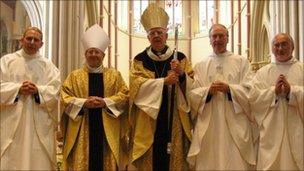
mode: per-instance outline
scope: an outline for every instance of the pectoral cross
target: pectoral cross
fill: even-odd
[[[171,154],[171,150],[172,146],[171,142],[168,142],[167,145],[167,154]]]

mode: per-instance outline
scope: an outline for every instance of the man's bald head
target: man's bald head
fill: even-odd
[[[284,37],[288,39],[292,46],[292,49],[294,49],[294,41],[292,37],[287,33],[280,33],[276,35],[275,36],[272,40],[272,44],[280,37]]]

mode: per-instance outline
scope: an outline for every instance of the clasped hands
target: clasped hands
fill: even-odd
[[[181,66],[179,61],[177,59],[173,59],[170,63],[171,69],[168,73],[168,74],[165,78],[165,84],[168,85],[172,85],[178,83],[179,79],[179,76],[182,76],[184,73],[184,71]]]
[[[33,83],[29,81],[24,81],[22,84],[22,85],[19,90],[19,93],[23,95],[33,95],[38,93],[38,89],[36,85]]]
[[[215,80],[217,81],[212,82],[211,86],[210,84],[209,93],[210,95],[214,95],[218,92],[226,93],[229,92],[230,88],[229,90],[229,85],[223,82],[219,81]]]
[[[290,85],[286,79],[286,77],[285,76],[281,74],[276,81],[275,90],[276,95],[280,95],[283,94],[287,95],[290,91]]]
[[[106,104],[103,98],[96,96],[89,96],[85,102],[84,105],[85,108],[102,108],[106,106]]]

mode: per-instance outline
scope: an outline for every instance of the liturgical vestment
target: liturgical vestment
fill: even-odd
[[[190,123],[188,113],[189,110],[182,91],[181,84],[176,84],[175,91],[173,112],[171,116],[170,111],[171,102],[171,86],[164,85],[164,79],[170,69],[170,63],[173,58],[173,52],[167,47],[162,55],[158,56],[149,47],[134,58],[130,73],[130,115],[133,120],[131,122],[133,126],[133,147],[131,155],[132,161],[139,170],[169,170],[184,170],[188,168],[186,160],[185,161],[191,137],[190,130]],[[192,73],[191,67],[185,55],[179,52],[178,57],[182,67],[187,75]],[[180,83],[185,84],[185,78],[189,76],[184,76],[184,78],[180,78]],[[168,142],[172,145],[170,149],[168,149]],[[171,150],[170,151],[168,155],[167,150]]]
[[[31,55],[27,55],[22,49],[12,54],[7,55],[1,58],[1,85],[0,89],[1,97],[0,118],[1,124],[1,170],[53,170],[56,166],[56,151],[55,134],[57,120],[58,98],[60,87],[60,72],[51,61],[37,54]],[[26,80],[30,81],[36,85],[38,89],[38,95],[24,95],[18,94],[20,88],[22,84]]]
[[[101,73],[94,73],[88,72],[87,66],[83,68],[73,71],[67,78],[62,86],[61,95],[65,108],[64,113],[69,116],[66,128],[65,138],[63,152],[64,169],[81,170],[95,170],[99,169],[108,170],[114,170],[118,169],[120,158],[120,135],[121,129],[121,124],[127,104],[128,98],[128,89],[123,80],[120,73],[114,69],[105,67]],[[84,108],[83,105],[88,96],[98,96],[103,98],[106,104],[106,108],[88,109]]]
[[[246,170],[250,169],[252,165],[255,165],[255,151],[253,145],[253,137],[251,123],[252,118],[250,113],[248,100],[246,95],[247,91],[242,84],[248,80],[250,74],[249,63],[247,59],[227,51],[220,55],[213,54],[199,62],[194,68],[194,81],[189,94],[189,99],[191,107],[191,113],[192,117],[195,122],[193,138],[188,155],[188,160],[191,165],[195,165],[195,169],[200,170]],[[214,95],[209,95],[209,86],[216,80],[229,84],[230,92],[226,93],[219,92]]]
[[[278,62],[273,62],[265,66],[258,70],[252,82],[253,87],[250,93],[250,100],[252,112],[254,115],[259,126],[260,133],[259,144],[257,167],[258,170],[304,170],[303,161],[304,161],[303,140],[303,130],[304,102],[303,100],[304,96],[303,83],[304,85],[303,63],[294,58],[284,63]],[[286,78],[291,87],[289,95],[275,95],[275,84],[280,74],[283,74]]]

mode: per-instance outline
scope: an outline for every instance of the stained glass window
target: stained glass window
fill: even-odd
[[[231,26],[231,1],[220,1],[220,11],[219,9],[220,13],[220,20],[219,22],[224,25],[228,27],[230,24]]]
[[[202,0],[200,1],[199,2],[199,28],[200,32],[204,33],[208,33],[208,31],[211,26],[214,22],[214,5],[215,5],[214,1],[206,0]]]
[[[174,34],[174,28],[177,24],[181,29],[179,29],[179,34],[183,33],[182,32],[181,28],[182,24],[182,16],[183,18],[182,11],[182,0],[165,0],[165,10],[169,16],[168,31],[169,34]]]
[[[137,0],[133,1],[134,5],[133,3],[134,13],[134,20],[133,31],[136,33],[146,33],[143,27],[140,22],[140,19],[141,15],[146,8],[148,6],[149,2],[148,0]]]
[[[120,17],[117,17],[117,24],[121,29],[126,30],[128,29],[128,1],[118,1],[117,8],[118,16]]]

